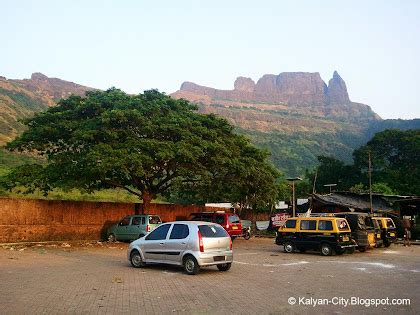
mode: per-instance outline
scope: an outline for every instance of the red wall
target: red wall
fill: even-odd
[[[0,243],[32,241],[77,240],[93,240],[102,238],[107,227],[124,216],[130,214],[134,214],[135,204],[123,203],[99,202],[53,201],[22,199],[12,199],[0,198]],[[191,205],[186,206],[170,204],[152,204],[149,213],[159,215],[163,221],[169,221],[180,220],[188,218],[190,213],[204,211],[206,207]],[[210,208],[213,211],[221,209]]]

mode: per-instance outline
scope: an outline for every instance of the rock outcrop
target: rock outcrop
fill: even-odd
[[[329,102],[332,104],[346,104],[350,102],[349,96],[348,94],[346,85],[344,81],[341,77],[337,72],[338,71],[334,71],[333,77],[329,82],[327,92],[329,98]]]
[[[328,87],[318,73],[292,72],[285,72],[278,75],[268,74],[264,75],[255,83],[251,78],[239,77],[235,81],[233,90],[219,90],[212,88],[202,86],[189,82],[184,82],[181,87],[181,91],[190,92],[199,95],[205,95],[217,99],[225,99],[229,100],[266,103],[282,103],[298,105],[326,105],[330,103],[337,104],[346,104],[350,103],[345,83],[336,71],[329,83]]]

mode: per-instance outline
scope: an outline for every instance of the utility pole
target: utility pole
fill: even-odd
[[[292,205],[293,217],[297,216],[296,215],[296,209],[295,192],[295,181],[298,181],[303,180],[299,177],[295,177],[293,178],[286,178],[287,181],[292,182],[292,196],[293,200],[292,201]]]
[[[368,169],[369,179],[369,186],[370,204],[370,210],[371,214],[373,214],[373,210],[372,195],[372,178],[371,157],[371,153],[369,150],[368,152],[369,170]]]

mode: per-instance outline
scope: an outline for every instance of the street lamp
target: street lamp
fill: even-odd
[[[295,217],[296,213],[296,209],[295,194],[295,181],[298,181],[303,180],[299,177],[296,177],[292,178],[286,178],[287,181],[292,182],[292,196],[293,200],[292,201],[293,217]]]

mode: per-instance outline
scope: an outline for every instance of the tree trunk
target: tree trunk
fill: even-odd
[[[137,215],[139,214],[140,204],[139,203],[135,203],[134,210],[134,214]]]
[[[142,214],[144,214],[148,212],[152,199],[152,195],[148,192],[146,191],[142,193],[142,198],[143,202],[142,207]]]

